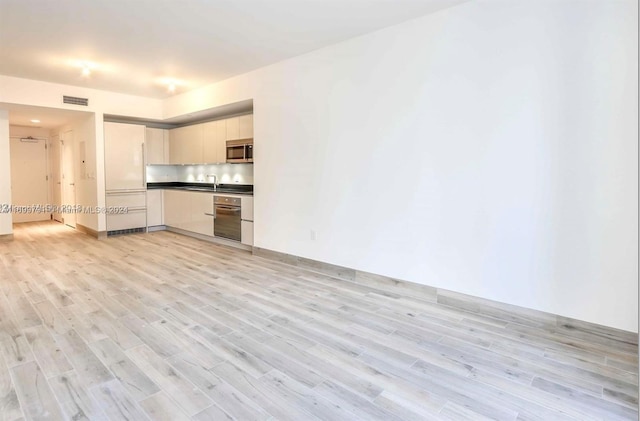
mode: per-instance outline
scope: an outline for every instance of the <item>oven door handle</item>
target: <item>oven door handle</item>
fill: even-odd
[[[235,211],[240,211],[241,208],[236,206],[217,205],[215,205],[216,210],[217,209]]]

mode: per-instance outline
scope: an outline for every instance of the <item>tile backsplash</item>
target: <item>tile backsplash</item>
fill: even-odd
[[[248,184],[253,185],[253,164],[212,164],[208,165],[148,165],[146,168],[147,182],[194,182],[211,183],[215,180],[211,175],[216,175],[218,184]]]

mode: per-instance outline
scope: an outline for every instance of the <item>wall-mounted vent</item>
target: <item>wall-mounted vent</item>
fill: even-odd
[[[88,106],[88,98],[84,98],[69,96],[63,96],[63,103],[68,104],[86,106]]]

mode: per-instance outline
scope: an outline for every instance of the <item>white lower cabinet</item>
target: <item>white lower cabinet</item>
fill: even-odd
[[[242,197],[241,200],[241,243],[247,245],[253,246],[253,223],[254,216],[253,209],[253,197]]]
[[[253,221],[248,221],[242,220],[241,223],[241,243],[247,245],[252,246],[253,244]]]
[[[189,192],[190,214],[188,226],[184,230],[210,236],[214,236],[213,201],[213,194],[209,193],[193,192]]]
[[[164,190],[164,219],[165,225],[176,228],[209,236],[213,236],[214,221],[212,216],[213,212],[213,194],[201,192],[194,192],[175,190]]]
[[[107,192],[106,197],[106,204],[107,208],[114,208],[106,215],[107,231],[114,231],[130,229],[146,228],[146,196],[144,191],[133,191],[131,192],[121,191],[115,192]]]
[[[164,190],[164,213],[165,225],[183,229],[188,225],[188,218],[190,217],[190,213],[188,199],[189,192],[177,190]]]
[[[164,218],[159,225],[163,224],[169,227],[178,228],[186,231],[208,236],[214,236],[214,215],[213,193],[205,192],[198,192],[168,189],[163,191],[163,196],[159,197],[163,204],[163,212],[160,218]],[[242,197],[241,243],[247,245],[253,246],[253,197]],[[149,208],[154,207],[152,199],[148,199]],[[155,193],[154,190],[147,193]],[[153,226],[150,221],[149,226]]]
[[[146,224],[146,209],[131,209],[126,213],[121,213],[109,214],[107,217],[107,231],[115,231],[141,228],[145,228]]]
[[[151,227],[164,225],[163,210],[163,190],[147,190],[147,225]]]

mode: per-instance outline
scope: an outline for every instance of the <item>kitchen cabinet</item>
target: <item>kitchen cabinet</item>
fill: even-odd
[[[143,125],[105,122],[103,126],[104,132],[105,167],[105,198],[107,207],[121,207],[129,209],[126,213],[119,213],[111,212],[106,214],[106,223],[107,231],[116,231],[146,227],[146,196],[144,146],[146,128]]]
[[[219,120],[203,124],[203,162],[210,164],[226,162],[226,120]]]
[[[146,190],[145,180],[144,143],[146,126],[131,124],[104,122],[105,171],[106,180],[105,185],[107,191],[122,190]]]
[[[253,246],[253,221],[254,217],[253,208],[254,210],[253,201],[253,197],[241,197],[241,243],[246,245]]]
[[[194,125],[177,128],[169,131],[169,164],[194,164],[203,163],[203,134],[204,136],[203,123]]]
[[[190,211],[189,196],[190,192],[177,190],[165,190],[164,193],[163,209],[165,225],[183,229],[188,226],[188,222],[190,217]]]
[[[189,206],[189,221],[184,229],[188,231],[209,236],[214,236],[213,202],[213,196],[211,193],[195,192],[188,192]]]
[[[246,245],[253,246],[254,241],[253,236],[253,227],[254,221],[247,221],[241,220],[241,243]]]
[[[169,164],[169,134],[168,130],[153,128],[146,128],[146,137],[145,141],[146,157],[146,165]]]
[[[235,117],[224,120],[226,121],[226,140],[232,140],[239,139],[239,117]]]
[[[253,114],[246,115],[173,129],[168,131],[167,150],[164,160],[160,162],[159,146],[153,148],[153,160],[150,164],[164,163],[173,164],[217,164],[226,162],[226,140],[233,140],[253,138]],[[160,141],[153,138],[154,145],[159,145]],[[160,137],[157,132],[150,135]]]
[[[163,210],[163,190],[148,190],[146,194],[147,196],[147,201],[146,205],[147,213],[147,226],[151,227],[164,225]]]
[[[253,221],[253,197],[243,197],[245,196],[241,197],[241,219],[244,220]]]
[[[214,200],[215,193],[166,189],[160,199],[163,203],[163,216],[155,216],[154,224],[159,220],[158,225],[163,225],[211,237],[215,237]],[[242,208],[240,214],[240,240],[242,244],[253,245],[253,197],[241,197],[240,201]],[[148,208],[156,207],[151,202],[159,199],[149,199]],[[154,226],[151,221],[148,226]],[[148,193],[155,193],[154,189]],[[151,215],[148,220],[152,221]]]
[[[195,192],[176,190],[164,190],[164,221],[165,225],[187,231],[209,236],[213,236],[214,225],[213,212],[213,194],[204,192]]]
[[[145,228],[147,224],[146,221],[146,196],[144,191],[106,191],[106,204],[107,208],[124,208],[127,212],[113,212],[107,213],[107,231],[114,231],[130,229]]]
[[[244,139],[253,138],[253,113],[248,115],[241,116],[238,118],[239,126],[239,138]]]
[[[233,117],[226,120],[226,140],[233,140],[242,139],[253,138],[253,114],[243,115],[244,116]]]

